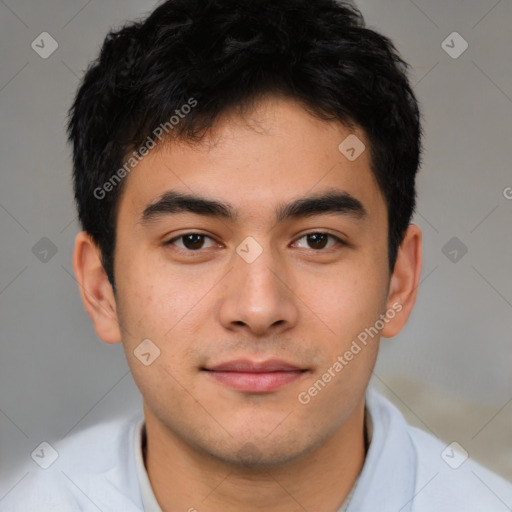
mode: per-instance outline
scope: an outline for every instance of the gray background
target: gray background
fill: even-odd
[[[418,184],[419,202],[415,221],[424,232],[424,267],[417,305],[408,326],[396,339],[384,341],[373,381],[396,404],[411,422],[435,434],[448,444],[456,440],[476,459],[512,480],[512,272],[512,197],[511,144],[512,122],[512,0],[415,0],[362,0],[357,2],[370,26],[391,37],[412,69],[412,79],[424,113],[425,153]],[[0,500],[24,477],[18,468],[40,442],[56,440],[96,422],[140,408],[140,396],[129,373],[121,346],[110,346],[99,341],[81,303],[71,264],[73,242],[78,229],[72,197],[69,154],[64,131],[67,110],[85,66],[95,57],[108,28],[149,12],[155,1],[74,0],[0,0],[0,120],[1,124],[0,223],[1,230],[0,305],[1,346],[0,369]],[[30,45],[45,30],[58,42],[57,50],[44,60]],[[455,30],[470,46],[457,58],[450,57],[441,44]],[[462,42],[453,36],[446,41],[457,52]],[[41,252],[54,246],[56,254]]]

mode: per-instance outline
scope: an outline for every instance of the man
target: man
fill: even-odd
[[[108,343],[122,342],[132,374],[144,400],[144,415],[98,425],[60,442],[56,464],[23,483],[22,491],[8,497],[1,510],[200,511],[499,511],[512,504],[512,486],[469,459],[455,471],[441,459],[444,443],[408,425],[391,404],[368,388],[381,337],[394,337],[404,326],[414,306],[421,270],[421,231],[410,223],[415,204],[415,177],[420,163],[421,133],[419,107],[406,75],[407,68],[389,39],[368,29],[356,8],[330,0],[169,0],[155,10],[148,19],[107,35],[99,59],[88,69],[71,111],[68,133],[73,146],[75,195],[83,231],[77,235],[73,262],[82,298],[100,339]]]

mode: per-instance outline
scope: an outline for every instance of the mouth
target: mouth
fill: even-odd
[[[250,393],[268,393],[278,389],[301,378],[308,370],[300,368],[285,361],[274,359],[259,362],[248,360],[234,360],[210,367],[201,368],[209,377],[226,386],[241,392]]]

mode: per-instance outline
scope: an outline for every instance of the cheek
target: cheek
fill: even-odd
[[[334,345],[345,344],[354,338],[364,329],[373,325],[385,307],[387,292],[387,282],[380,270],[367,264],[362,260],[358,263],[352,261],[341,265],[326,275],[305,279],[298,278],[301,282],[301,290],[298,295],[306,298],[304,302],[309,308],[313,314],[311,318],[318,323],[318,327],[331,339],[335,340]]]
[[[171,336],[175,329],[187,322],[188,318],[193,315],[198,306],[213,287],[218,279],[216,272],[193,271],[191,266],[181,268],[177,266],[166,265],[160,258],[155,258],[151,261],[147,261],[142,254],[138,255],[134,252],[124,266],[119,265],[118,280],[119,295],[121,299],[121,308],[124,312],[128,327],[145,336],[163,340]]]

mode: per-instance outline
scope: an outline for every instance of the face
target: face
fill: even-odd
[[[170,436],[220,460],[232,463],[281,463],[298,458],[344,427],[362,402],[377,354],[379,334],[361,343],[361,332],[374,327],[390,305],[387,251],[388,229],[385,203],[370,169],[369,149],[352,162],[337,147],[351,133],[368,145],[363,133],[311,117],[300,104],[284,99],[266,98],[245,119],[227,115],[200,145],[177,142],[150,152],[129,175],[119,204],[115,258],[116,312],[129,365],[144,399],[147,421],[157,422]],[[145,354],[146,366],[134,353]],[[184,201],[178,194],[192,196]]]

